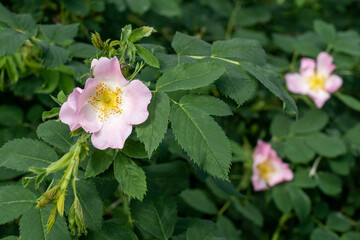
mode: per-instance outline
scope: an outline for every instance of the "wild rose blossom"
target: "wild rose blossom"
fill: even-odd
[[[332,73],[336,67],[333,63],[333,57],[325,52],[322,52],[318,54],[316,63],[313,59],[308,58],[304,58],[301,60],[300,73],[287,73],[285,76],[287,87],[291,92],[298,94],[308,95],[315,103],[318,108],[321,108],[330,97],[330,94],[335,92],[342,86],[343,80],[337,75],[332,75]]]
[[[61,121],[69,125],[71,131],[81,127],[87,132],[92,133],[91,140],[93,145],[98,149],[115,148],[122,149],[125,141],[132,132],[132,125],[141,124],[146,120],[149,114],[147,108],[151,98],[151,92],[140,80],[127,81],[122,75],[118,59],[115,57],[111,59],[102,57],[99,59],[94,59],[91,64],[93,71],[94,78],[87,79],[84,89],[79,88],[75,88],[61,108],[59,115]]]
[[[276,151],[272,149],[271,145],[262,141],[263,140],[258,140],[256,149],[253,154],[253,160],[254,160],[252,168],[253,172],[251,180],[255,191],[259,191],[267,189],[275,185],[285,181],[291,181],[293,178],[293,173],[287,164],[282,161],[277,155]]]

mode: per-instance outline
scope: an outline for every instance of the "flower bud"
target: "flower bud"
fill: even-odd
[[[47,227],[46,231],[49,232],[50,232],[56,220],[57,216],[57,209],[56,205],[54,205],[50,214],[49,219],[48,217]]]
[[[62,191],[59,196],[57,200],[57,209],[60,215],[63,216],[64,210],[65,194],[65,190],[62,190]]]

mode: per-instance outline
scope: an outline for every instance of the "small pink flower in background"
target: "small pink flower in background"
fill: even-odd
[[[255,191],[259,191],[267,189],[275,185],[285,181],[291,181],[293,178],[293,173],[287,164],[282,161],[277,155],[276,151],[272,149],[271,145],[262,141],[263,140],[258,140],[257,146],[253,154],[253,172],[251,180]]]
[[[342,85],[343,81],[338,75],[333,75],[332,73],[336,67],[333,63],[333,57],[325,52],[321,52],[317,57],[317,61],[309,58],[304,58],[301,60],[300,73],[287,73],[285,76],[287,87],[291,92],[298,94],[308,95],[315,103],[318,108],[321,108],[330,97],[330,94],[337,91]]]
[[[122,75],[118,59],[115,57],[111,59],[102,57],[98,60],[94,59],[91,64],[93,71],[94,78],[87,79],[84,89],[75,88],[61,108],[59,115],[61,121],[69,125],[72,131],[81,127],[87,132],[92,133],[91,141],[95,147],[99,149],[114,148],[122,149],[126,140],[132,131],[132,125],[141,124],[146,120],[149,114],[147,108],[151,98],[151,92],[140,80],[127,81]]]

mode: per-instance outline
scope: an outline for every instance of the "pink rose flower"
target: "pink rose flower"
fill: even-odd
[[[263,140],[258,140],[257,146],[253,154],[253,172],[251,180],[255,191],[259,191],[267,189],[275,185],[285,181],[291,181],[293,178],[293,173],[289,167],[289,165],[283,162],[277,155],[276,151],[272,149],[271,145],[262,141]]]
[[[111,59],[102,57],[98,60],[94,59],[91,64],[93,71],[94,78],[87,79],[84,89],[75,88],[61,108],[59,114],[60,120],[70,126],[71,131],[81,127],[87,132],[92,133],[91,140],[93,145],[98,149],[115,148],[122,149],[126,140],[132,131],[132,125],[141,124],[146,120],[149,114],[147,108],[151,98],[151,92],[140,80],[127,81],[122,75],[118,59],[115,57]]]
[[[308,95],[315,103],[318,108],[321,108],[330,97],[330,94],[338,90],[342,86],[343,80],[337,75],[332,75],[332,73],[336,67],[333,63],[333,57],[325,52],[321,52],[317,57],[316,64],[313,59],[308,58],[304,58],[301,60],[300,73],[289,73],[285,74],[285,78],[288,89],[292,92],[298,94]]]

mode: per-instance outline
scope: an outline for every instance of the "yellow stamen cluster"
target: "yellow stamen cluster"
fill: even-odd
[[[309,85],[310,83],[310,88],[313,89],[324,89],[325,87],[325,77],[321,76],[319,76],[316,72],[313,76],[308,79]]]
[[[259,173],[262,179],[263,178],[268,184],[272,173],[276,171],[272,165],[269,160],[265,160],[264,162],[258,165],[257,166]]]
[[[95,96],[90,96],[90,100],[87,102],[90,103],[94,108],[94,110],[98,115],[101,121],[107,121],[110,115],[121,114],[122,110],[120,106],[122,102],[122,92],[120,88],[118,87],[117,86],[115,90],[110,89],[105,83],[99,83],[96,88],[96,91]]]

